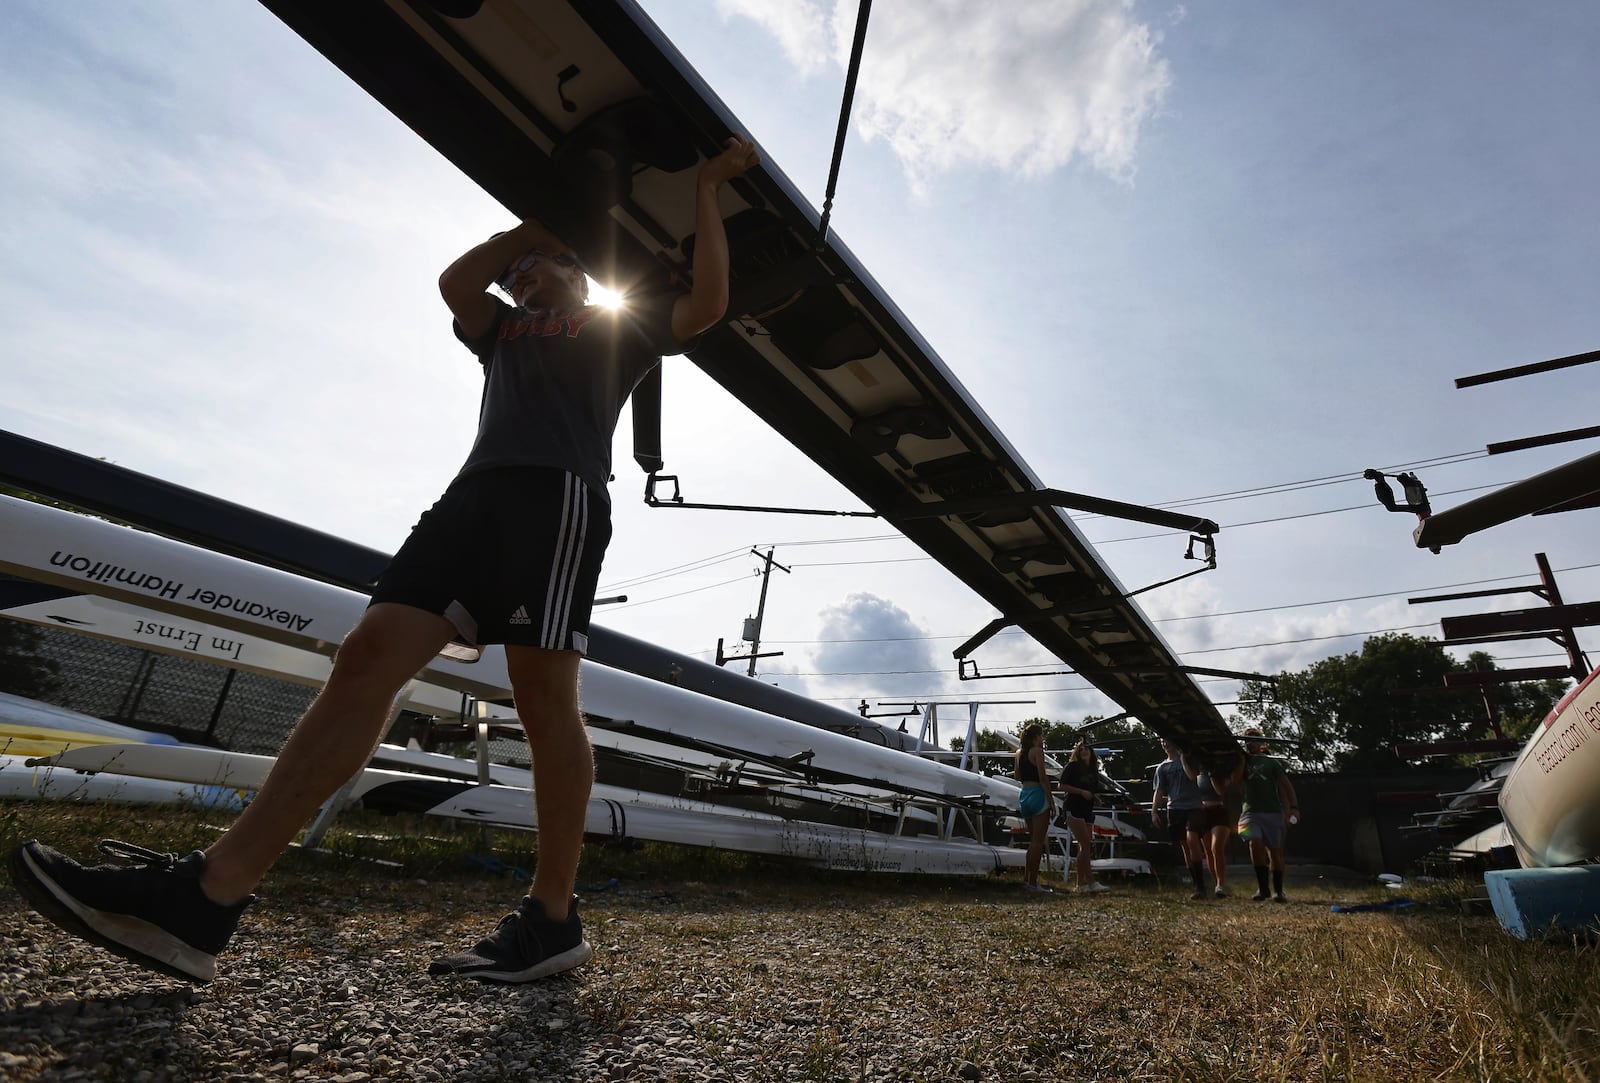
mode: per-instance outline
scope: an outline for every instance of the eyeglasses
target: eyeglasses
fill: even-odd
[[[494,282],[509,293],[517,276],[533,268],[541,258],[549,259],[566,270],[576,269],[583,270],[583,266],[576,256],[568,253],[545,253],[535,250],[529,252],[507,268]]]

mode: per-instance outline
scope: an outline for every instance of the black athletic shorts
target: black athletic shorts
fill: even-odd
[[[1169,806],[1162,812],[1167,821],[1169,839],[1172,843],[1180,843],[1184,842],[1191,817],[1200,810],[1180,809],[1174,809]]]
[[[1200,809],[1191,812],[1187,826],[1187,831],[1203,837],[1216,827],[1231,827],[1236,823],[1236,819],[1230,816],[1225,804],[1205,805]]]
[[[611,529],[609,503],[573,474],[551,467],[503,467],[477,471],[457,478],[436,504],[424,513],[375,586],[371,603],[402,603],[444,616],[457,627],[457,644],[446,652],[456,657],[475,658],[479,644],[508,644],[585,652],[594,596]]]

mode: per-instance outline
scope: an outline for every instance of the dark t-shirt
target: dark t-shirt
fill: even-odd
[[[1065,764],[1062,775],[1063,788],[1068,787],[1098,792],[1099,786],[1099,774],[1096,768],[1074,757]],[[1085,820],[1092,820],[1094,803],[1093,799],[1080,796],[1069,791],[1065,797],[1068,815]]]
[[[1097,792],[1099,787],[1099,773],[1094,767],[1074,757],[1067,762],[1063,770],[1062,780],[1065,785]]]
[[[535,310],[514,308],[496,299],[497,313],[493,324],[477,342],[467,342],[457,322],[454,332],[478,358],[485,375],[476,440],[458,476],[494,467],[523,465],[555,467],[575,474],[604,499],[611,471],[612,440],[622,407],[633,390],[663,354],[682,352],[689,347],[674,340],[669,323],[675,294],[661,294],[615,310],[593,305],[571,310]]]
[[[1284,811],[1277,784],[1279,778],[1287,775],[1287,769],[1282,761],[1266,755],[1251,755],[1247,760],[1244,781],[1243,810],[1269,813]]]
[[[1155,773],[1154,788],[1167,794],[1169,807],[1174,811],[1192,811],[1202,807],[1202,794],[1195,781],[1189,778],[1180,761],[1170,759],[1157,766]]]

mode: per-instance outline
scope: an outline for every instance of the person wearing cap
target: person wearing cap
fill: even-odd
[[[1239,835],[1247,840],[1258,887],[1253,901],[1266,901],[1269,897],[1278,903],[1288,902],[1284,890],[1286,821],[1297,824],[1299,813],[1296,794],[1283,762],[1267,754],[1268,747],[1259,728],[1251,727],[1243,732],[1246,753],[1243,776],[1244,799],[1239,824]]]
[[[438,286],[459,338],[482,368],[484,379],[475,443],[445,494],[419,521],[376,584],[369,607],[339,647],[329,680],[288,738],[266,781],[235,823],[206,850],[181,857],[108,840],[101,850],[130,864],[87,867],[33,839],[14,848],[9,864],[13,885],[39,912],[59,926],[141,965],[193,981],[209,981],[259,882],[321,805],[369,759],[402,686],[441,652],[472,658],[483,644],[504,644],[505,665],[532,757],[540,852],[528,893],[488,936],[467,952],[432,960],[429,973],[511,983],[535,980],[574,968],[591,958],[573,893],[594,769],[593,754],[579,706],[578,678],[601,561],[610,537],[609,481],[612,438],[624,401],[663,354],[683,352],[726,315],[730,261],[718,197],[723,186],[761,163],[753,144],[737,134],[699,168],[692,201],[696,233],[689,290],[634,300],[614,311],[587,304],[587,278],[575,250],[550,227],[532,217],[468,250],[441,273]]]

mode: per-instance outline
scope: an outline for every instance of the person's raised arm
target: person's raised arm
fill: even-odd
[[[439,277],[441,295],[469,341],[475,340],[490,328],[496,310],[493,298],[487,291],[500,275],[519,257],[533,250],[566,251],[569,247],[537,219],[530,218],[508,231],[496,235],[474,247],[455,260]]]
[[[690,292],[675,300],[671,316],[671,330],[678,342],[688,342],[721,320],[726,313],[729,297],[729,252],[718,199],[722,184],[760,165],[760,156],[750,141],[741,135],[734,135],[725,142],[723,151],[702,165],[697,178],[695,200],[695,248],[693,260],[693,285]]]
[[[1235,787],[1243,783],[1246,771],[1246,761],[1245,757],[1239,757],[1223,779],[1219,786],[1217,782],[1218,775],[1213,771],[1213,786],[1219,794],[1225,795],[1229,787]]]

